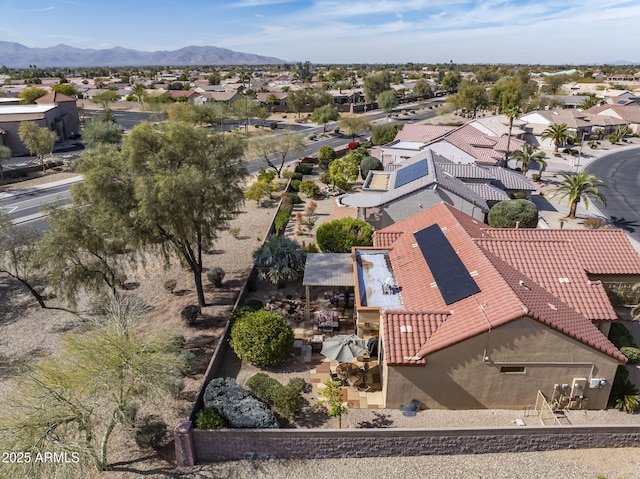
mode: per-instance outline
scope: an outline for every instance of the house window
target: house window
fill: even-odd
[[[501,373],[510,374],[524,374],[526,370],[524,366],[503,366],[499,369]]]

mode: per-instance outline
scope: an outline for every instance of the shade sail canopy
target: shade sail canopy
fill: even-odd
[[[332,337],[330,340],[324,342],[320,353],[329,359],[341,362],[348,362],[352,361],[358,357],[363,355],[367,352],[365,340],[353,334],[351,335],[340,335]]]

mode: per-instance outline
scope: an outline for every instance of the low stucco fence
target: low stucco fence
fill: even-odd
[[[183,423],[176,428],[176,446],[183,454],[177,458],[179,465],[187,466],[202,463],[218,461],[263,459],[315,459],[470,454],[516,452],[534,452],[566,449],[640,447],[640,425],[606,426],[585,425],[581,426],[500,427],[459,429],[288,429],[203,431],[191,428],[191,423]]]

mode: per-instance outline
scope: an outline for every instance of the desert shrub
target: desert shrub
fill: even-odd
[[[196,354],[193,352],[188,350],[180,351],[180,356],[182,360],[181,372],[185,375],[191,374],[197,360]]]
[[[356,141],[354,141],[348,143],[347,148],[350,150],[354,150],[360,147],[360,143]]]
[[[626,327],[625,325],[620,322],[613,322],[610,327],[608,339],[619,349],[626,347],[636,348],[637,346],[632,335]]]
[[[299,192],[303,193],[309,197],[315,197],[320,194],[320,189],[318,185],[314,181],[310,180],[305,180],[299,184]]]
[[[302,246],[305,252],[308,253],[317,253],[320,251],[319,250],[315,243],[312,243],[306,244],[303,240],[302,245]]]
[[[330,146],[326,145],[318,148],[318,161],[320,168],[324,171],[328,170],[330,163],[337,158],[337,154],[335,150]]]
[[[293,348],[294,337],[293,332],[281,315],[273,311],[261,310],[249,313],[238,318],[232,326],[230,344],[238,357],[260,367],[274,366],[282,362],[290,355]]]
[[[365,180],[370,170],[380,171],[384,170],[383,165],[380,160],[374,157],[370,156],[366,156],[360,163],[360,174],[362,179]]]
[[[616,409],[629,413],[633,413],[640,408],[640,393],[637,388],[628,378],[628,371],[625,366],[618,366],[618,370],[616,374],[609,399]],[[621,374],[621,369],[625,370],[625,374]]]
[[[196,428],[203,430],[218,430],[227,427],[227,422],[215,409],[207,408],[205,407],[198,412],[196,416]]]
[[[254,311],[251,307],[247,306],[242,306],[233,310],[231,314],[230,315],[229,320],[231,324],[234,324],[237,319],[245,315],[246,314]]]
[[[229,227],[229,232],[233,238],[237,239],[240,237],[241,229],[240,227],[231,227],[230,229]]]
[[[168,279],[164,281],[163,286],[165,290],[171,293],[174,291],[177,285],[177,281],[174,279]]]
[[[291,378],[287,386],[292,388],[297,391],[302,392],[306,389],[307,385],[307,382],[301,377],[293,377],[295,378]]]
[[[167,424],[162,421],[153,421],[140,427],[135,434],[135,440],[137,445],[142,449],[149,449],[151,448],[156,449],[161,446],[167,432]]]
[[[587,218],[583,223],[584,227],[588,229],[600,229],[605,227],[607,223],[603,220],[598,218]]]
[[[206,271],[206,276],[209,281],[216,287],[221,287],[223,279],[225,276],[225,271],[220,267],[215,267]]]
[[[303,203],[303,201],[299,196],[298,194],[294,193],[286,193],[286,196],[293,206],[294,205]]]
[[[304,176],[300,173],[293,171],[289,170],[285,170],[282,174],[281,176],[286,179],[298,180],[302,180]]]
[[[323,252],[332,253],[344,253],[351,252],[352,246],[373,246],[372,238],[373,232],[372,227],[362,220],[347,217],[327,222],[319,226],[316,233],[316,241],[319,247]]]
[[[167,381],[167,389],[173,396],[177,398],[181,392],[185,389],[185,384],[183,380],[179,378],[172,378]]]
[[[517,191],[513,193],[512,198],[513,199],[527,199],[527,192],[521,191]]]
[[[257,373],[250,377],[246,384],[247,388],[259,399],[273,406],[276,393],[284,387],[279,381],[264,373]]]
[[[259,181],[263,181],[268,183],[272,182],[275,178],[277,174],[275,170],[271,169],[267,170],[264,169],[266,168],[260,168],[260,169],[257,175],[257,180]]]
[[[228,423],[230,427],[237,428],[278,428],[278,423],[276,417],[267,405],[254,397],[246,390],[236,383],[234,378],[214,378],[207,386],[203,396],[205,407],[216,410]]]
[[[308,175],[312,173],[314,164],[305,163],[301,163],[296,166],[295,171],[295,172],[299,173],[303,175]]]
[[[640,361],[640,349],[635,347],[621,347],[620,350],[628,359],[630,363],[634,363],[638,362],[639,359]]]
[[[279,234],[283,231],[287,224],[290,218],[292,209],[288,207],[289,208],[281,207],[274,218],[274,222],[275,234]]]
[[[302,180],[292,179],[289,183],[289,191],[298,192],[300,187],[301,181]]]
[[[279,414],[284,417],[290,419],[297,417],[301,414],[303,406],[303,399],[301,395],[301,390],[299,390],[295,387],[289,384],[286,386],[282,386],[278,389],[275,390],[274,399],[274,407]]]
[[[398,132],[403,128],[403,124],[399,123],[388,123],[386,124],[377,125],[372,128],[372,136],[371,140],[374,145],[383,145],[389,143],[394,140]]]
[[[192,325],[196,323],[197,318],[201,311],[200,307],[197,305],[188,305],[182,309],[180,314],[183,321],[187,323],[188,325]]]
[[[491,208],[488,214],[488,222],[491,227],[498,228],[513,228],[517,227],[524,228],[536,228],[538,221],[538,211],[536,206],[533,202],[523,199],[513,199],[499,202]]]

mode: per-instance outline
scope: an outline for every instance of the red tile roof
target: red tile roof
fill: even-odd
[[[580,230],[572,229],[493,229],[486,226],[483,232],[488,236],[495,239],[516,239],[521,241],[552,240],[570,241],[576,252],[576,258],[587,273],[598,275],[640,275],[640,257],[629,241],[624,231],[617,229]]]
[[[530,317],[619,360],[624,362],[624,357],[592,323],[590,319],[613,319],[611,307],[599,282],[589,283],[584,271],[580,271],[579,249],[573,250],[566,239],[542,238],[527,252],[527,237],[502,240],[492,237],[495,230],[474,220],[446,203],[442,203],[381,230],[374,235],[374,246],[379,247],[390,247],[389,256],[396,280],[401,289],[402,300],[405,311],[391,311],[384,313],[384,344],[387,362],[391,364],[416,364],[427,355],[519,318]],[[413,234],[433,224],[438,224],[481,291],[449,305],[445,303]],[[399,328],[403,323],[418,333],[410,336]],[[558,265],[541,260],[543,254],[552,256]],[[603,262],[611,267],[615,264],[615,258]],[[417,341],[423,341],[416,354]],[[515,229],[510,231],[521,232],[533,230]],[[530,287],[523,292],[522,284]],[[595,229],[585,233],[599,233]]]
[[[36,100],[36,104],[51,104],[67,102],[75,102],[76,99],[61,93],[52,91],[44,95]]]
[[[456,129],[458,127],[435,125],[409,124],[405,124],[403,128],[396,135],[394,140],[412,142],[419,142],[426,143],[441,137],[445,134]]]

